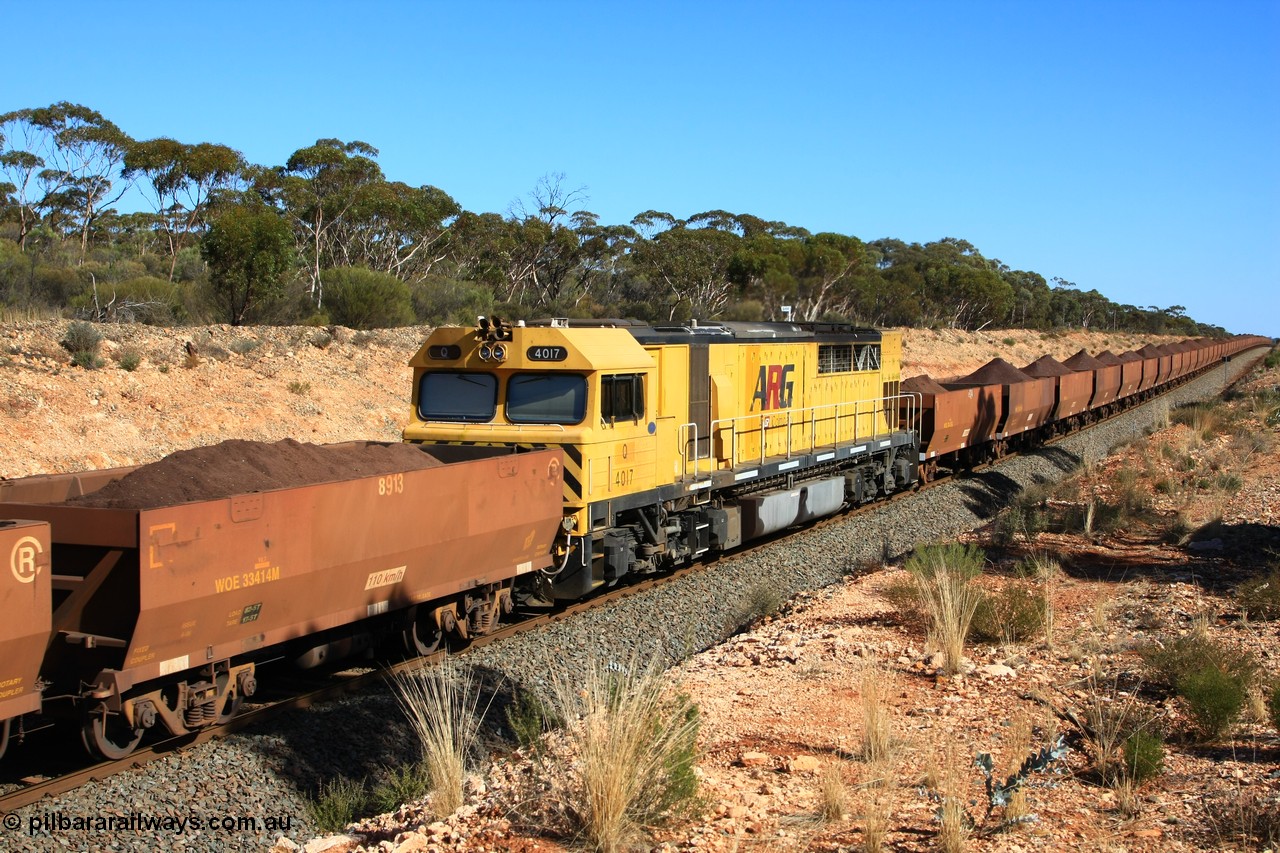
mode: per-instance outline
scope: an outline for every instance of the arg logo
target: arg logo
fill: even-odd
[[[789,378],[794,370],[794,363],[783,365],[761,365],[750,409],[755,412],[758,407],[762,411],[789,408],[792,404],[794,382]]]
[[[22,583],[33,583],[39,570],[38,558],[44,550],[39,540],[30,536],[26,536],[16,542],[11,551],[11,570],[15,578]]]

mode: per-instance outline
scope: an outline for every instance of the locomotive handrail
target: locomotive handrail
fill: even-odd
[[[696,422],[687,422],[677,427],[677,441],[679,445],[679,452],[682,464],[678,479],[682,482],[687,478],[689,461],[687,450],[689,446],[688,433],[692,430],[692,438],[694,470],[695,477],[698,473],[697,466],[703,460],[698,451],[699,442],[698,435],[698,426]],[[711,450],[709,441],[708,446],[707,461],[711,459]]]
[[[783,458],[789,459],[797,454],[860,440],[858,429],[860,418],[870,416],[877,425],[882,417],[889,433],[900,427],[901,402],[907,402],[908,431],[915,431],[915,422],[921,405],[922,394],[908,392],[894,395],[749,414],[712,420],[706,438],[713,439],[728,434],[729,447],[728,457],[731,467],[745,461],[738,453],[739,436],[758,432],[760,448],[757,464],[763,464],[767,456],[768,438],[771,433],[784,435]],[[702,476],[701,463],[713,461],[714,445],[710,440],[705,455],[700,451],[698,423],[689,422],[679,426],[677,432],[682,469],[679,475],[681,481]],[[819,425],[831,424],[831,441],[818,443]],[[853,433],[847,437],[840,434],[842,420],[851,416],[853,420]],[[796,426],[807,427],[808,442],[794,440]],[[866,438],[878,437],[880,433],[874,430]]]

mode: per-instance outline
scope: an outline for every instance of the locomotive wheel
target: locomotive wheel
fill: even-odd
[[[143,730],[129,728],[121,715],[98,712],[87,717],[82,726],[82,739],[89,752],[96,757],[108,760],[118,760],[126,757],[133,752],[142,738]]]
[[[423,614],[423,618],[419,618],[418,607],[412,607],[407,614],[407,624],[402,631],[402,639],[405,650],[411,654],[422,656],[433,654],[441,649],[445,634],[436,623],[429,609]]]

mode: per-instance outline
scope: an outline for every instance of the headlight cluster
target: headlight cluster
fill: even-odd
[[[503,361],[507,358],[507,353],[505,345],[500,343],[496,344],[492,344],[485,343],[479,349],[479,357],[484,361]]]

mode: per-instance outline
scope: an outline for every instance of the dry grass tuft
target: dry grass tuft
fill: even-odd
[[[819,776],[819,815],[823,821],[830,822],[842,821],[848,811],[849,791],[843,777],[843,769],[841,763],[837,758],[824,764]]]
[[[940,798],[938,840],[939,848],[946,853],[960,853],[967,849],[971,829],[969,816],[965,807],[965,770],[967,766],[959,751],[949,746],[942,758],[942,763],[937,775],[939,782],[938,794]]]
[[[1141,799],[1138,794],[1139,783],[1127,776],[1122,775],[1114,786],[1116,809],[1121,816],[1127,819],[1138,817],[1141,811]]]
[[[447,657],[442,663],[432,668],[421,668],[405,673],[397,673],[393,680],[399,702],[419,742],[423,757],[422,764],[431,794],[432,809],[440,817],[449,816],[463,804],[463,785],[476,744],[483,713],[479,707],[480,692],[478,679],[469,669]]]
[[[610,669],[592,665],[582,680],[571,684],[562,681],[555,683],[553,705],[558,716],[568,722],[564,730],[565,749],[549,753],[548,760],[562,763],[553,775],[566,780],[552,795],[569,827],[589,849],[608,852],[625,850],[642,837],[644,829],[697,807],[697,781],[694,769],[696,739],[699,723],[698,711],[687,696],[671,696],[664,687],[660,670],[653,664],[641,670],[635,664]]]
[[[891,675],[877,665],[869,665],[863,669],[860,685],[863,728],[861,758],[870,763],[879,762],[888,758],[892,750],[892,743],[890,717],[887,700],[891,687]]]
[[[1280,847],[1280,804],[1266,792],[1243,787],[1215,796],[1204,796],[1202,813],[1215,849],[1241,849],[1274,850]]]
[[[982,591],[973,580],[980,573],[985,557],[979,549],[959,544],[925,546],[916,551],[907,561],[906,567],[913,577],[919,597],[929,620],[929,639],[943,654],[945,672],[950,675],[961,671],[965,642],[975,612],[982,598]]]
[[[1045,647],[1052,651],[1055,647],[1056,612],[1054,605],[1054,597],[1066,575],[1059,562],[1043,552],[1037,552],[1027,559],[1026,566],[1029,575],[1039,584],[1043,597],[1044,606],[1043,613],[1043,631]]]
[[[1003,774],[1006,779],[1020,771],[1023,762],[1031,752],[1034,732],[1034,725],[1031,715],[1025,711],[1021,711],[1012,718],[1009,730],[1009,743],[1003,758]],[[1019,786],[1010,797],[1004,812],[1005,823],[1015,824],[1027,818],[1029,811],[1025,786]]]
[[[862,825],[861,850],[865,853],[878,853],[883,850],[888,833],[890,819],[893,809],[891,768],[887,762],[876,762],[867,766],[868,781],[862,787],[860,818]]]

